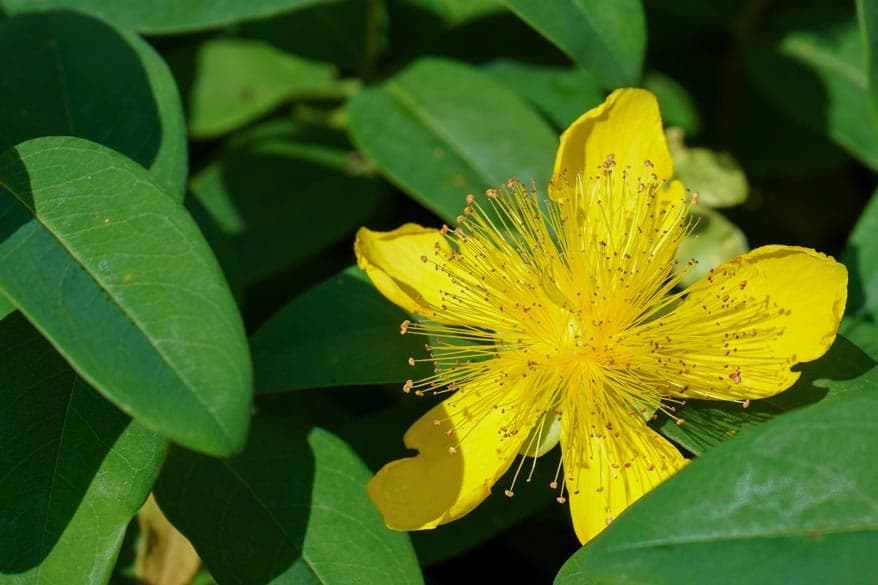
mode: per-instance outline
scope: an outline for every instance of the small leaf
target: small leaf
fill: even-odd
[[[527,0],[505,0],[506,4],[526,22],[565,52],[571,59],[596,76],[607,89],[639,84],[646,45],[646,24],[643,9],[639,0],[616,0],[612,3],[599,0],[559,0],[552,2],[534,2]]]
[[[48,12],[22,15],[0,21],[0,92],[4,96],[0,114],[0,151],[31,138],[55,135],[69,135],[92,140],[126,155],[148,169],[150,176],[176,198],[182,201],[187,171],[187,147],[182,107],[175,82],[166,64],[150,45],[134,34],[117,30],[102,21],[73,12]]]
[[[352,267],[296,298],[254,333],[251,340],[257,394],[319,387],[389,383],[401,384],[408,378],[424,376],[424,368],[412,367],[406,361],[409,357],[424,354],[423,343],[414,337],[400,335],[398,324],[410,316],[385,300],[364,277],[358,268]]]
[[[139,0],[116,0],[109,2],[102,0],[0,0],[0,8],[9,15],[23,12],[71,9],[93,15],[122,27],[152,34],[178,33],[221,26],[242,20],[263,17],[316,4],[330,2],[334,0],[261,0],[257,2],[243,2],[207,0],[188,0],[184,3],[174,0],[153,0],[146,2]]]
[[[878,370],[874,369],[856,381],[861,390],[784,415],[709,451],[633,505],[601,534],[569,559],[555,579],[555,585],[587,584],[592,585],[708,583],[716,585],[747,583],[795,583],[799,585],[838,583],[867,585],[878,575],[878,557],[873,553],[878,543],[878,506],[871,495],[878,493],[878,468],[873,463],[878,444],[878,421],[867,414],[878,408]]]
[[[591,75],[581,68],[548,66],[508,60],[498,60],[486,64],[481,67],[483,71],[529,101],[554,123],[557,130],[563,130],[588,110],[599,105],[605,99],[605,94]]]
[[[873,321],[878,317],[878,189],[872,195],[850,235],[841,259],[849,271],[849,295],[847,307],[847,314]]]
[[[146,498],[165,455],[166,442],[130,419],[90,388],[39,333],[18,312],[0,321],[0,457],[0,581],[25,585],[51,583],[105,583],[109,578],[129,521]]]
[[[683,130],[676,128],[669,128],[666,133],[669,149],[673,158],[675,178],[681,180],[686,187],[698,193],[698,204],[712,208],[730,207],[744,203],[748,197],[749,188],[746,176],[734,158],[728,152],[719,152],[704,148],[685,146]]]
[[[286,101],[317,91],[334,77],[333,66],[314,62],[282,52],[263,42],[238,39],[222,38],[199,43],[195,59],[196,72],[189,93],[188,115],[190,134],[197,139],[212,138],[232,131],[260,117]]]
[[[424,57],[383,85],[360,92],[349,104],[350,128],[353,140],[391,180],[425,206],[450,222],[462,212],[466,195],[499,185],[514,176],[528,184],[533,178],[541,189],[547,184],[559,139],[546,123],[511,91],[471,66],[456,62]]]
[[[97,144],[71,137],[50,137],[31,140],[0,155],[0,294],[4,294],[59,350],[79,374],[107,398],[144,425],[188,446],[213,453],[232,453],[245,441],[251,403],[251,368],[241,318],[217,264],[196,225],[182,207],[152,182],[143,168],[119,154]]]
[[[285,418],[257,414],[246,451],[234,459],[218,460],[173,448],[156,487],[157,501],[169,519],[190,539],[212,575],[221,583],[259,584],[270,583],[317,583],[329,585],[359,582],[391,585],[423,582],[408,535],[386,529],[364,488],[371,473],[344,442],[328,432],[317,428],[310,429]]]
[[[718,212],[706,207],[696,207],[691,212],[698,220],[692,232],[683,241],[677,251],[678,263],[674,270],[681,274],[681,285],[689,286],[708,274],[710,270],[735,257],[747,252],[749,248],[746,237],[740,229]],[[693,265],[688,264],[693,258],[697,262]]]

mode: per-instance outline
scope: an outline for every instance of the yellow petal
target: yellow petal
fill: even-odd
[[[662,180],[670,179],[673,174],[672,160],[666,142],[657,101],[654,95],[644,90],[627,88],[617,90],[608,96],[604,103],[581,116],[562,134],[553,174],[557,176],[564,172],[571,178],[580,173],[587,177],[598,174],[598,170],[611,153],[618,169],[628,165],[637,172],[644,168],[644,161],[652,163],[651,170]]]
[[[379,291],[389,300],[408,311],[432,318],[436,306],[442,305],[442,291],[448,291],[451,286],[451,278],[436,263],[429,261],[438,255],[449,254],[450,246],[439,230],[426,228],[410,223],[389,232],[379,232],[362,228],[358,231],[354,247],[358,263]]]
[[[615,408],[593,411],[590,406],[568,404],[563,415],[561,440],[565,480],[575,532],[583,544],[591,540],[630,505],[682,467],[688,462],[675,447],[648,427],[634,407],[624,414]]]
[[[473,384],[432,409],[409,429],[404,438],[406,447],[420,451],[416,456],[395,461],[384,466],[368,484],[368,493],[383,516],[387,527],[399,530],[429,529],[456,519],[468,513],[488,496],[494,483],[511,465],[530,429],[517,421],[518,408],[525,385],[507,385],[502,388],[485,386],[482,390]],[[519,429],[514,435],[508,436],[509,428]]]
[[[844,266],[825,255],[806,248],[773,245],[759,248],[723,264],[688,289],[688,295],[672,313],[644,326],[637,336],[656,351],[645,352],[647,361],[636,366],[655,380],[673,381],[664,391],[675,396],[733,400],[768,397],[786,389],[797,380],[799,373],[789,370],[793,365],[818,358],[828,350],[835,338],[846,303],[847,272]]]

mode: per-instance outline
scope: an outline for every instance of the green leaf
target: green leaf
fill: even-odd
[[[689,400],[684,405],[676,407],[676,415],[686,421],[681,427],[674,420],[662,415],[654,424],[663,434],[697,455],[749,428],[763,423],[786,411],[821,400],[833,400],[849,391],[859,389],[860,376],[875,366],[875,359],[844,337],[838,336],[827,354],[815,362],[803,364],[800,368],[802,374],[796,384],[784,392],[769,398],[752,401],[746,409],[736,403],[696,400]]]
[[[867,74],[867,84],[872,106],[872,116],[878,116],[878,4],[872,0],[856,0],[859,28],[865,50],[865,70]]]
[[[878,189],[872,195],[850,235],[841,259],[849,271],[849,296],[847,306],[848,314],[875,322],[878,317]]]
[[[706,275],[710,270],[731,259],[748,251],[749,247],[746,237],[740,229],[720,213],[707,207],[695,207],[692,212],[697,218],[697,222],[691,234],[687,236],[676,252],[678,263],[675,267],[675,271],[681,274],[681,286],[690,286]],[[698,261],[693,267],[688,264],[691,259]]]
[[[150,177],[178,199],[182,201],[187,171],[187,150],[184,118],[176,84],[167,66],[150,45],[134,34],[117,30],[98,20],[77,13],[51,12],[25,15],[0,21],[0,92],[4,96],[0,114],[0,151],[31,138],[56,135],[70,135],[95,141],[126,155],[148,169]]]
[[[675,178],[681,180],[686,187],[699,193],[697,204],[711,208],[736,206],[745,202],[749,191],[748,181],[745,174],[733,157],[728,152],[719,152],[704,148],[694,148],[685,146],[683,131],[678,128],[669,128],[666,133],[669,147],[674,163]]]
[[[515,176],[527,183],[533,178],[541,189],[547,185],[559,139],[543,120],[511,91],[471,66],[456,62],[431,58],[423,58],[381,86],[362,91],[349,103],[350,131],[355,142],[391,180],[429,209],[451,222],[463,211],[466,195],[496,186]]]
[[[9,15],[23,12],[70,9],[93,15],[121,27],[151,34],[164,34],[184,32],[222,26],[243,20],[269,16],[283,12],[335,0],[260,0],[256,2],[242,2],[238,0],[188,0],[184,2],[177,0],[114,0],[110,2],[103,0],[0,0],[0,8]]]
[[[784,111],[802,123],[828,135],[832,140],[874,170],[878,169],[878,117],[873,115],[863,57],[863,44],[855,22],[853,17],[828,27],[822,20],[806,27],[793,28],[783,35],[776,47],[767,48],[756,43],[746,52],[748,68],[760,89]]]
[[[407,534],[387,530],[363,487],[371,473],[344,442],[323,429],[306,427],[284,417],[256,416],[247,450],[235,459],[219,460],[172,448],[155,489],[160,507],[175,526],[190,539],[212,575],[221,583],[259,584],[318,583],[327,585],[354,583],[386,584],[421,583],[422,578]]]
[[[197,139],[212,138],[232,131],[260,117],[285,102],[320,90],[334,77],[334,71],[331,65],[313,62],[282,52],[263,42],[239,39],[223,38],[201,42],[195,55],[196,69],[188,104],[190,134]]]
[[[251,340],[257,394],[320,387],[390,383],[401,384],[407,379],[426,375],[425,370],[408,366],[407,358],[424,354],[423,343],[413,336],[402,336],[397,325],[410,316],[383,298],[365,278],[357,267],[352,267],[294,299],[254,333]]]
[[[523,97],[534,105],[553,122],[558,130],[566,129],[570,124],[591,108],[599,105],[605,99],[605,94],[591,75],[581,68],[540,65],[510,60],[498,60],[487,63],[481,67],[483,71]]]
[[[715,585],[747,583],[795,583],[799,585],[842,583],[849,585],[874,583],[878,570],[878,508],[873,497],[878,491],[878,469],[873,462],[878,445],[878,422],[870,415],[878,406],[878,370],[874,369],[857,380],[861,390],[780,417],[706,453],[628,509],[598,537],[571,557],[557,576],[555,585],[582,584],[592,585],[708,583]]]
[[[556,45],[574,61],[590,72],[608,89],[624,86],[639,85],[646,46],[646,24],[643,9],[639,0],[616,0],[612,3],[599,0],[559,0],[552,2],[535,2],[528,0],[504,0],[507,6],[540,33]]]
[[[165,454],[167,443],[123,414],[89,387],[39,333],[18,312],[0,321],[0,405],[0,519],[0,582],[23,584],[68,583],[107,583],[130,519],[147,497]]]
[[[326,137],[309,135],[297,126],[283,122],[265,124],[233,140],[216,161],[205,167],[191,182],[192,191],[223,231],[230,237],[239,257],[242,278],[249,283],[291,266],[344,239],[351,245],[356,228],[366,223],[388,200],[386,183],[364,173],[348,149],[332,144],[321,144]]]
[[[501,0],[403,0],[403,2],[431,13],[441,18],[450,26],[456,26],[505,10]]]
[[[49,137],[30,140],[0,155],[0,291],[46,336],[87,382],[143,425],[195,449],[224,454],[240,449],[245,439],[251,403],[251,369],[241,319],[224,279],[198,228],[179,203],[171,199],[136,163],[102,146],[74,137]]]
[[[662,73],[655,71],[647,71],[643,81],[643,87],[655,94],[659,104],[663,122],[668,127],[672,126],[682,128],[686,135],[697,135],[701,128],[701,120],[693,98],[685,88],[672,78]]]
[[[853,342],[874,360],[878,361],[878,326],[873,322],[867,321],[850,316],[846,316],[842,321],[840,329],[840,333]]]
[[[0,294],[0,319],[4,318],[15,310],[15,307],[11,303],[4,295]]]

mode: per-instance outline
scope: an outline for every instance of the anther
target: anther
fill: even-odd
[[[411,320],[405,320],[401,323],[400,328],[400,333],[401,335],[405,335],[407,333],[408,329],[411,324]]]
[[[414,381],[411,379],[409,379],[404,383],[403,390],[406,393],[410,393],[414,385]]]
[[[408,359],[408,363],[410,366],[414,366],[415,364],[415,360],[413,357],[409,357]]]
[[[512,490],[506,489],[504,492],[505,495],[510,498],[514,496],[514,492]]]

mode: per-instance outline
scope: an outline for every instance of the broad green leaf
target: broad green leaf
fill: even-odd
[[[403,0],[405,3],[437,15],[451,26],[458,25],[502,11],[504,7],[501,0]]]
[[[0,321],[0,441],[0,568],[0,582],[21,584],[104,583],[108,580],[130,519],[147,497],[165,454],[166,442],[127,417],[88,386],[40,334],[18,312]]]
[[[878,572],[878,507],[873,496],[878,492],[878,469],[873,462],[878,445],[878,420],[868,415],[878,409],[878,370],[874,369],[857,380],[861,390],[784,415],[706,453],[628,509],[599,536],[571,557],[557,576],[555,585],[612,585],[702,583],[717,585],[748,583],[793,583],[800,585],[839,583],[850,585],[874,583]]]
[[[754,44],[748,52],[748,68],[759,88],[783,110],[804,124],[827,134],[832,140],[873,169],[878,169],[878,118],[873,114],[863,59],[863,43],[852,14],[850,20],[828,26],[821,21],[811,26],[795,28],[784,34],[775,48],[767,48]]]
[[[843,262],[849,270],[849,295],[847,307],[848,314],[873,321],[878,317],[878,191],[875,190],[850,235],[842,257]]]
[[[92,140],[126,155],[148,169],[150,177],[182,201],[188,162],[184,119],[176,84],[167,66],[149,44],[134,34],[117,30],[105,23],[87,16],[70,12],[49,12],[23,15],[0,21],[0,94],[4,95],[0,114],[0,151],[31,138],[55,135],[69,135]]]
[[[540,65],[510,60],[497,60],[483,65],[481,69],[533,104],[547,117],[552,121],[558,130],[566,129],[570,124],[591,108],[599,105],[605,99],[605,94],[591,75],[581,68]]]
[[[672,78],[662,73],[655,71],[648,71],[645,75],[643,81],[643,87],[655,94],[659,104],[663,121],[666,127],[678,127],[683,129],[686,135],[695,135],[701,130],[701,123],[699,113],[692,97],[685,88]]]
[[[281,51],[264,42],[229,38],[221,38],[200,43],[195,56],[195,75],[189,92],[188,117],[190,134],[197,139],[213,138],[238,128],[260,117],[286,101],[318,91],[334,77],[333,66],[306,60]]]
[[[114,0],[110,2],[103,0],[0,0],[0,8],[8,14],[35,11],[70,9],[91,14],[121,27],[151,34],[169,34],[218,27],[242,20],[264,17],[320,3],[331,2],[335,0],[261,0],[257,2],[242,2],[238,0],[151,0],[146,2],[142,0]]]
[[[676,408],[676,415],[686,421],[681,427],[667,416],[660,416],[654,425],[664,434],[694,454],[698,455],[721,442],[740,433],[746,429],[763,423],[786,411],[821,400],[832,400],[850,391],[859,389],[860,376],[875,366],[875,359],[844,337],[838,336],[827,354],[817,361],[800,366],[802,374],[794,386],[784,392],[769,398],[751,401],[747,408],[735,403],[700,400],[691,400]]]
[[[859,28],[865,50],[865,57],[868,89],[872,106],[872,116],[878,116],[878,4],[873,0],[856,0]]]
[[[528,184],[533,177],[541,190],[547,183],[559,139],[549,126],[514,93],[478,70],[462,63],[431,58],[423,58],[382,85],[361,92],[349,103],[350,131],[355,142],[391,180],[429,209],[451,222],[463,211],[466,195],[499,185],[514,176]]]
[[[152,181],[140,165],[100,145],[71,137],[49,137],[30,140],[0,155],[0,294],[4,294],[42,332],[87,382],[140,423],[190,447],[212,453],[228,454],[241,448],[245,439],[251,403],[251,368],[241,320],[225,281],[201,233],[183,207]]]
[[[387,530],[364,490],[371,473],[344,442],[325,430],[307,427],[281,416],[256,415],[247,449],[238,457],[227,460],[214,459],[173,448],[155,488],[158,503],[171,522],[189,538],[212,575],[221,583],[258,584],[318,583],[326,585],[356,583],[395,585],[423,581],[407,534]]]
[[[410,367],[407,361],[409,357],[424,354],[423,341],[413,336],[402,336],[397,325],[410,316],[382,297],[356,267],[352,267],[294,299],[253,334],[251,340],[257,394],[319,387],[392,383],[402,384],[406,379],[426,374],[423,369]]]
[[[878,361],[878,326],[873,322],[850,316],[846,316],[842,321],[840,329],[841,334],[852,341],[874,360]]]
[[[0,294],[0,319],[2,319],[14,311],[15,307],[11,303],[4,295]]]
[[[740,229],[718,212],[706,207],[695,207],[691,213],[697,218],[697,222],[691,234],[687,236],[676,252],[678,263],[675,267],[675,271],[681,274],[681,286],[689,286],[705,276],[710,270],[731,259],[748,251],[749,247],[746,237]],[[693,265],[688,265],[693,258],[697,263]]]
[[[556,45],[574,61],[590,72],[608,89],[622,86],[639,84],[646,45],[646,22],[640,0],[616,0],[612,2],[597,0],[559,0],[552,2],[535,2],[528,0],[504,0],[507,6],[534,28]]]
[[[192,179],[190,189],[230,240],[238,256],[242,278],[249,283],[291,266],[341,241],[351,246],[356,228],[367,223],[388,200],[386,184],[364,173],[348,148],[319,142],[332,136],[308,134],[295,125],[284,122],[265,124],[232,140],[217,159]]]

